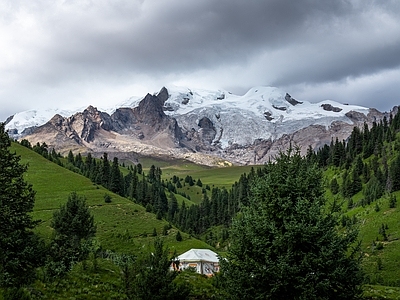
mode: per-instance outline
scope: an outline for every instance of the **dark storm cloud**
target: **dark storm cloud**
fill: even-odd
[[[397,53],[400,42],[383,49],[363,47],[364,41],[340,41],[340,35],[363,21],[363,13],[373,10],[374,1],[364,1],[361,5],[356,5],[350,1],[281,1],[222,1],[145,1],[141,4],[122,2],[120,6],[108,3],[99,8],[93,4],[83,8],[82,12],[70,19],[52,20],[57,25],[52,34],[48,64],[77,65],[79,71],[103,73],[116,72],[145,72],[159,74],[174,72],[190,73],[198,69],[212,68],[216,65],[228,65],[234,63],[245,64],[257,54],[267,51],[273,51],[282,47],[292,47],[292,57],[298,53],[297,44],[310,44],[326,54],[316,61],[320,68],[301,76],[304,66],[296,73],[296,66],[283,71],[283,75],[286,79],[276,79],[274,83],[278,84],[291,83],[301,80],[319,81],[338,80],[344,76],[357,76],[383,68],[398,67],[399,57]],[[338,38],[339,46],[332,41],[327,50],[323,46],[325,39],[329,39],[330,34],[332,39]],[[312,66],[315,57],[300,56],[299,58]],[[390,15],[394,13],[391,6],[389,11],[382,6],[383,12]],[[354,43],[358,43],[360,50],[352,54]]]
[[[304,32],[311,30],[315,20],[323,19],[326,23],[339,14],[349,14],[353,8],[346,2],[338,1],[281,1],[144,1],[139,7],[137,3],[130,5],[126,4],[121,15],[121,7],[113,5],[104,5],[100,10],[101,18],[96,14],[93,21],[92,16],[95,7],[89,6],[70,19],[51,20],[57,25],[52,33],[50,59],[68,64],[85,65],[95,69],[114,66],[124,70],[169,72],[171,70],[189,72],[199,68],[207,68],[216,64],[228,64],[238,60],[244,61],[256,53],[288,44],[294,44],[303,39]]]
[[[315,94],[311,89],[321,92],[314,97],[331,97],[322,93],[323,87],[353,85],[361,90],[365,87],[363,79],[378,74],[391,74],[400,68],[400,1],[348,0],[251,0],[247,1],[241,0],[145,0],[139,1],[117,0],[75,0],[41,1],[3,0],[0,15],[0,32],[5,34],[4,45],[0,53],[4,59],[0,64],[0,101],[5,104],[5,98],[20,102],[29,97],[45,101],[55,97],[63,99],[79,94],[81,98],[102,95],[101,88],[121,97],[117,92],[124,86],[126,91],[130,82],[147,84],[151,81],[160,85],[178,82],[189,84],[204,84],[203,88],[223,88],[232,87],[234,91],[243,91],[255,85],[270,85],[297,90],[304,89],[304,94]],[[384,87],[375,90],[394,91],[399,82],[392,78],[380,81]],[[370,103],[369,99],[361,99],[359,104]],[[349,93],[357,90],[348,88]]]

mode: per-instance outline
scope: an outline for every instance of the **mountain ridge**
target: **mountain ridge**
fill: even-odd
[[[333,138],[346,139],[350,134],[354,126],[362,126],[364,122],[370,125],[389,115],[373,109],[353,105],[343,104],[330,100],[312,103],[295,99],[291,95],[273,87],[254,87],[241,97],[222,90],[215,91],[195,90],[184,88],[171,88],[163,87],[158,93],[148,94],[143,99],[130,99],[121,107],[108,108],[108,112],[103,112],[92,106],[68,116],[56,115],[43,125],[35,127],[26,127],[22,133],[18,130],[23,127],[21,119],[22,114],[10,120],[6,126],[10,133],[21,139],[26,138],[33,143],[44,142],[58,151],[103,152],[113,151],[117,154],[129,152],[189,159],[195,162],[213,165],[228,162],[239,164],[262,164],[292,143],[299,144],[305,150],[310,145],[315,149],[329,143]],[[28,118],[27,124],[31,125],[33,120]],[[39,120],[37,112],[34,117]]]

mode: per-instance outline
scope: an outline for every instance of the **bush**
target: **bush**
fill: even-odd
[[[111,203],[112,201],[112,199],[110,195],[106,193],[104,196],[104,199],[105,203]]]
[[[176,236],[176,241],[180,242],[181,240],[182,242],[182,237],[180,232],[179,230]]]

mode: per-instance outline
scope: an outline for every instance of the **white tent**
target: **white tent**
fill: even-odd
[[[179,269],[182,270],[190,267],[195,268],[196,272],[200,274],[204,274],[211,277],[214,273],[219,271],[219,259],[216,253],[208,249],[192,249],[178,256],[177,258],[179,261]]]

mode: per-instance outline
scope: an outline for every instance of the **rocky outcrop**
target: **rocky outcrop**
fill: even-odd
[[[111,119],[113,124],[113,129],[118,132],[122,132],[132,130],[139,130],[142,128],[138,125],[138,121],[135,116],[133,109],[129,108],[119,108],[111,115]]]
[[[110,116],[106,113],[99,111],[94,106],[89,106],[89,107],[82,112],[83,113],[78,113],[72,116],[68,121],[74,131],[78,133],[80,138],[84,141],[90,143],[95,139],[95,135],[98,130],[102,129],[106,131],[113,130],[113,123]]]
[[[168,100],[169,96],[168,90],[164,87],[163,87],[157,95],[158,99],[159,98],[163,105],[164,105],[164,103]]]
[[[347,117],[352,121],[357,124],[358,123],[368,122],[369,118],[369,117],[364,114],[363,114],[359,112],[353,111],[349,111],[351,112],[346,113],[346,117]]]
[[[216,130],[213,123],[212,122],[209,118],[205,117],[204,117],[199,121],[198,125],[200,128],[200,135],[203,140],[210,144],[212,143],[216,136],[217,131]]]
[[[271,121],[275,118],[272,117],[272,113],[268,111],[266,112],[264,112],[264,117],[269,121]]]
[[[13,116],[9,116],[5,121],[5,124],[7,124],[12,121],[12,120],[14,117],[14,115],[11,115]]]
[[[321,106],[325,111],[329,111],[338,112],[342,111],[342,109],[337,107],[335,107],[330,104],[322,104]]]
[[[294,106],[300,104],[304,103],[296,100],[297,99],[292,98],[290,94],[286,93],[285,98],[286,101],[290,103],[290,104]]]
[[[285,111],[287,110],[287,107],[280,107],[273,105],[273,108],[278,110]]]

